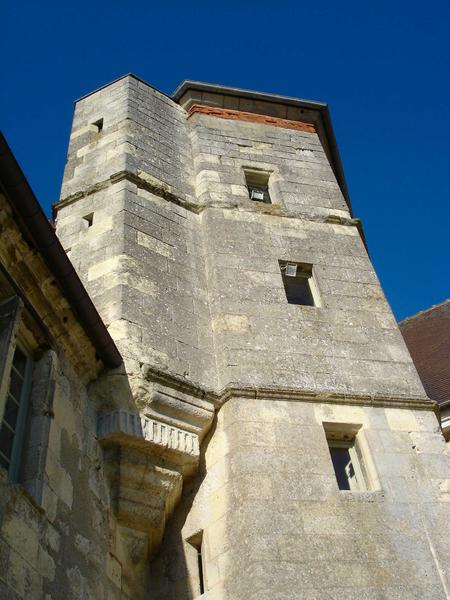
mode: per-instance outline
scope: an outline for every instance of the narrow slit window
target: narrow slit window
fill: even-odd
[[[187,540],[191,547],[195,550],[196,556],[196,562],[198,582],[198,591],[201,596],[206,590],[204,577],[203,558],[203,531],[201,531],[196,534]]]
[[[244,170],[245,180],[249,195],[250,200],[270,204],[271,200],[269,190],[269,183],[270,173],[259,171]]]
[[[280,268],[287,299],[288,303],[309,306],[320,306],[317,288],[314,282],[312,270],[312,265],[290,262],[280,261]]]
[[[367,485],[366,478],[364,474],[364,467],[361,454],[358,448],[358,443],[355,431],[347,431],[344,429],[340,431],[336,429],[328,430],[325,428],[330,455],[337,483],[340,490],[355,491],[367,491]]]
[[[85,226],[85,228],[87,228],[91,227],[93,223],[94,213],[89,213],[91,214],[86,215],[83,217],[83,221]]]

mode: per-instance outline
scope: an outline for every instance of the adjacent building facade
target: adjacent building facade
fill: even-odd
[[[0,597],[4,600],[58,598],[121,598],[113,579],[115,560],[110,551],[109,493],[103,473],[102,452],[96,438],[97,411],[88,386],[108,369],[121,369],[121,357],[36,199],[4,138],[0,136],[0,501]]]
[[[102,363],[88,378],[84,404],[72,393],[79,421],[61,420],[52,453],[60,460],[55,494],[66,495],[56,516],[37,500],[34,510],[62,536],[76,557],[86,555],[86,563],[62,561],[60,548],[48,551],[55,568],[40,574],[43,597],[228,600],[357,598],[449,598],[449,542],[450,460],[435,412],[435,402],[427,397],[368,257],[360,222],[354,218],[326,104],[185,81],[170,98],[131,74],[77,101],[60,201],[55,206],[56,233],[123,360],[123,365]],[[73,448],[69,459],[61,459],[62,439],[85,457],[84,438],[95,461],[83,463]],[[7,551],[32,562],[6,533]],[[94,493],[98,517],[80,516]],[[12,580],[5,580],[12,597],[26,597]],[[73,497],[64,491],[68,478],[78,491]],[[6,481],[6,490],[22,489]]]
[[[413,315],[400,322],[399,326],[428,397],[436,401],[439,406],[439,415],[444,436],[448,443],[450,439],[450,300],[446,300],[440,304]]]

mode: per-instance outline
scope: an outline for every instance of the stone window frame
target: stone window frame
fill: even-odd
[[[274,171],[252,167],[242,166],[245,183],[249,195],[249,199],[253,202],[257,201],[266,204],[273,204],[273,191],[271,183],[271,177]],[[263,195],[263,199],[259,200],[252,197],[252,190],[262,191]]]
[[[25,442],[25,434],[30,405],[30,399],[32,383],[33,363],[32,355],[23,340],[19,336],[14,345],[13,359],[8,372],[3,375],[7,378],[9,383],[5,400],[3,404],[0,425],[0,439],[6,429],[13,433],[12,440],[11,452],[9,457],[4,454],[0,451],[0,456],[3,462],[9,463],[8,466],[3,465],[8,472],[9,478],[14,482],[19,482],[19,472],[21,468]],[[8,422],[5,416],[5,410],[8,405],[8,401],[18,405],[17,417],[14,426]],[[11,386],[14,372],[22,382],[19,392],[20,396],[16,398],[11,391]],[[22,374],[14,364],[18,351],[24,356],[25,360],[24,368]]]
[[[311,263],[304,263],[296,261],[279,259],[279,266],[288,303],[300,306],[305,306],[321,308],[323,304],[313,266]],[[305,279],[307,281],[313,304],[306,304],[289,301],[289,296],[288,285],[290,277],[287,273],[288,266],[295,266],[297,270],[297,275],[291,279]]]
[[[361,424],[349,423],[327,422],[325,420],[322,424],[326,439],[331,466],[336,479],[336,483],[338,486],[338,480],[332,457],[331,448],[347,448],[356,477],[357,485],[353,482],[349,482],[349,490],[338,487],[340,493],[345,494],[371,492],[377,493],[381,491],[381,487],[380,482],[370,450],[363,426]]]
[[[207,585],[205,563],[204,532],[200,529],[198,532],[186,539],[186,559],[187,557],[189,571],[194,574],[195,583],[197,584],[197,592],[194,596],[195,600],[199,600],[206,597]]]
[[[93,226],[94,222],[94,212],[90,212],[82,217],[82,223],[81,221],[83,231],[88,229]]]
[[[13,357],[17,346],[28,356],[29,367],[28,380],[29,388],[26,398],[27,405],[19,441],[14,443],[21,450],[15,450],[14,465],[8,469],[8,478],[13,482],[22,485],[38,505],[42,503],[42,498],[51,421],[53,417],[53,404],[56,382],[57,354],[49,348],[38,348],[24,322],[24,301],[16,295],[0,302],[0,423],[2,422],[8,393]]]

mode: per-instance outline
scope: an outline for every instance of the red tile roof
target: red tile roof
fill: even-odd
[[[428,396],[439,403],[450,402],[450,299],[440,304],[432,307],[408,318],[399,323],[400,329]]]

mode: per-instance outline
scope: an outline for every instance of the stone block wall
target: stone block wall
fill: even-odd
[[[248,207],[249,203],[243,168],[257,168],[271,172],[272,202],[289,214],[311,218],[331,213],[349,217],[349,211],[321,140],[317,132],[299,131],[260,122],[246,122],[238,119],[230,120],[211,115],[193,113],[188,120],[194,156],[197,196],[204,204],[221,203],[230,206]]]
[[[130,77],[113,84],[110,95],[107,88],[79,102],[76,110],[62,192],[63,202],[58,210],[57,232],[127,362],[130,372],[138,372],[141,364],[149,364],[204,384],[215,385],[215,377],[202,241],[199,230],[199,216],[184,206],[193,204],[192,157],[183,109],[158,92]],[[104,124],[99,134],[79,134],[102,115]],[[83,216],[93,214],[90,228]],[[110,153],[124,161],[119,164]],[[112,144],[113,150],[107,150],[105,145]]]
[[[448,595],[449,567],[449,457],[434,414],[401,409],[268,400],[233,397],[220,409],[214,431],[206,447],[202,472],[185,490],[179,509],[168,529],[162,553],[152,564],[152,580],[156,588],[155,599],[180,600],[199,597],[198,565],[189,540],[199,532],[203,534],[202,551],[204,570],[205,599],[262,600],[324,600],[333,597],[370,600],[402,598],[444,600]],[[378,478],[377,489],[366,492],[351,492],[338,490],[322,422],[359,424]]]
[[[317,222],[249,212],[237,212],[214,209],[204,214],[212,320],[220,385],[240,382],[246,385],[298,387],[306,390],[423,396],[421,385],[359,235],[355,227]],[[313,307],[288,304],[279,267],[279,259],[311,264],[323,306]]]
[[[253,122],[188,111],[159,92],[129,76],[77,102],[61,201],[57,207],[57,232],[126,359],[132,372],[138,372],[141,364],[149,364],[214,390],[231,385],[300,387],[304,390],[410,396],[425,395],[346,203],[329,158],[329,150],[316,112],[303,110],[248,101],[238,107],[246,111],[269,110],[283,123],[282,116],[307,121],[303,131],[259,121]],[[287,304],[278,260],[289,260],[312,264],[323,307],[294,306]],[[271,205],[250,202],[245,184],[244,168],[263,169],[270,173]],[[89,126],[103,117],[103,130],[90,138]],[[226,101],[219,95],[208,100],[212,106],[222,106]],[[92,227],[87,227],[83,215],[93,214]],[[116,161],[120,155],[124,161],[120,168]]]
[[[205,241],[211,314],[220,388],[232,384],[298,387],[308,390],[422,396],[423,390],[357,229],[349,220],[350,214],[320,139],[316,132],[301,132],[257,122],[251,123],[194,113],[188,120],[193,144],[198,196],[207,207],[202,214],[202,231]],[[286,260],[312,264],[322,307],[293,306],[287,303],[278,260]],[[244,175],[244,168],[260,168],[270,172],[272,204],[262,206],[249,200]],[[330,217],[342,219],[341,224],[329,221]]]
[[[88,187],[105,181],[111,176],[126,170],[137,175],[142,173],[148,180],[152,178],[186,198],[192,198],[193,191],[190,174],[192,170],[192,157],[186,133],[186,123],[183,109],[163,94],[132,77],[125,77],[77,101],[69,144],[68,157],[61,193],[63,199],[85,192]],[[98,124],[102,123],[99,131]]]
[[[86,388],[61,354],[56,361],[52,381],[44,381],[52,390],[52,413],[46,446],[46,458],[44,466],[42,497],[37,502],[22,485],[9,482],[5,471],[1,471],[0,492],[0,547],[1,561],[0,596],[11,600],[48,598],[89,599],[123,599],[120,566],[112,552],[111,537],[115,528],[113,515],[110,510],[109,492],[104,473],[101,449],[95,437],[95,410],[90,402]],[[42,423],[34,418],[28,442],[40,436]],[[38,393],[39,381],[34,381],[32,393]],[[28,469],[34,457],[30,456],[28,462]],[[111,572],[116,564],[116,574]]]
[[[203,92],[179,104],[130,75],[77,102],[61,202],[56,206],[58,234],[125,359],[125,372],[109,375],[92,387],[101,413],[128,412],[184,436],[189,432],[201,449],[193,462],[172,464],[161,448],[147,454],[117,433],[118,447],[106,447],[105,460],[116,474],[112,491],[122,523],[128,523],[130,546],[139,545],[133,527],[145,538],[145,514],[158,514],[151,534],[154,538],[150,579],[144,551],[127,563],[127,578],[136,582],[136,599],[151,592],[156,598],[193,599],[200,595],[198,552],[200,542],[207,600],[281,598],[325,599],[335,594],[350,598],[444,598],[448,590],[446,565],[448,530],[448,458],[437,423],[368,256],[358,222],[352,217],[320,115],[314,107],[303,110],[273,102]],[[377,488],[363,493],[342,493],[337,487],[323,428],[324,421],[360,427],[377,477]],[[278,261],[310,263],[320,299],[320,307],[288,304]],[[245,168],[268,172],[272,204],[251,202],[245,182]],[[163,538],[164,523],[182,494],[182,499]],[[91,127],[103,118],[101,132]],[[218,415],[208,435],[214,408]],[[158,486],[167,493],[151,495]]]

